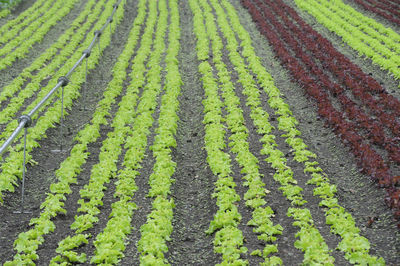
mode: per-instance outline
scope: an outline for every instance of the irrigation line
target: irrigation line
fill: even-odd
[[[100,37],[105,28],[110,24],[110,37],[111,35],[111,22],[113,21],[113,17],[118,7],[122,0],[117,1],[119,2],[113,5],[113,9],[112,13],[100,30],[96,30],[94,34],[95,35],[88,48],[84,50],[82,55],[78,61],[74,65],[65,76],[61,76],[55,86],[27,115],[22,115],[18,120],[19,124],[10,136],[3,144],[0,148],[0,157],[14,141],[22,130],[25,129],[24,140],[24,151],[23,172],[21,192],[21,211],[15,213],[24,213],[25,176],[26,160],[26,144],[27,128],[32,125],[32,117],[40,108],[58,89],[58,88],[62,87],[61,100],[60,134],[61,139],[60,146],[60,152],[63,148],[63,138],[62,134],[63,126],[63,118],[64,108],[63,104],[64,100],[64,87],[68,85],[69,81],[69,77],[82,62],[86,57],[86,69],[84,90],[87,85],[87,62],[90,55],[92,49],[95,44],[96,40],[98,41],[99,52],[100,54]]]
[[[83,51],[83,55],[81,57],[74,65],[65,76],[60,77],[57,84],[55,86],[27,115],[22,115],[19,119],[19,124],[12,134],[10,136],[3,144],[0,148],[0,157],[13,142],[22,130],[23,128],[28,127],[32,124],[32,117],[49,98],[56,92],[58,88],[66,86],[69,82],[68,78],[82,62],[84,59],[89,57],[92,49],[98,39],[100,46],[100,37],[105,28],[113,21],[113,17],[118,7],[122,0],[119,0],[118,3],[114,4],[112,13],[100,30],[95,31],[95,35],[92,41],[87,49]]]

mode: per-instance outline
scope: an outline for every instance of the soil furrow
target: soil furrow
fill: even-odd
[[[348,210],[356,220],[356,224],[361,230],[362,235],[368,238],[371,244],[370,253],[384,257],[388,264],[395,265],[399,263],[398,252],[400,248],[398,242],[399,234],[391,212],[381,199],[385,196],[384,191],[378,190],[368,177],[359,173],[355,159],[348,155],[349,151],[340,141],[330,129],[325,127],[323,122],[318,116],[315,108],[304,94],[303,89],[291,81],[288,71],[281,66],[268,42],[257,29],[248,12],[237,1],[230,1],[238,11],[241,23],[251,35],[256,54],[260,57],[262,63],[267,70],[274,78],[275,85],[279,88],[294,115],[299,122],[298,128],[302,133],[302,137],[309,149],[317,154],[317,159],[333,184],[337,184],[339,204]],[[391,95],[395,93],[398,99],[396,83],[381,70],[368,61],[359,57],[347,46],[342,44],[340,39],[321,26],[311,17],[307,14],[298,10],[293,2],[284,0],[288,4],[294,8],[303,19],[327,39],[332,42],[335,48],[360,67],[364,72],[369,73],[380,83],[384,83],[386,89],[390,89]],[[369,228],[367,224],[369,217],[378,217]],[[262,101],[266,105],[268,98],[265,93],[261,93]]]
[[[83,1],[76,3],[69,13],[47,32],[42,41],[34,44],[28,53],[22,58],[18,59],[14,62],[13,61],[12,67],[9,67],[0,71],[1,80],[0,87],[2,87],[9,83],[12,80],[19,75],[24,68],[29,65],[48,48],[53,44],[54,40],[58,39],[75,19],[82,11],[86,4],[87,0],[83,0]]]
[[[50,184],[54,182],[54,172],[60,164],[68,155],[76,133],[88,123],[96,109],[96,105],[102,98],[103,90],[111,79],[111,70],[123,48],[131,26],[131,19],[137,15],[133,4],[131,8],[126,8],[126,13],[125,18],[117,28],[114,34],[113,43],[103,51],[103,55],[97,68],[88,75],[88,81],[85,98],[80,97],[69,112],[70,114],[64,121],[64,132],[62,140],[66,151],[59,153],[53,153],[50,151],[59,149],[60,137],[59,127],[50,129],[48,133],[49,138],[45,139],[40,142],[42,149],[37,149],[32,155],[34,160],[38,162],[37,166],[28,167],[28,179],[26,183],[26,196],[25,200],[26,204],[33,213],[22,216],[18,219],[19,230],[11,230],[14,232],[26,231],[30,219],[37,216],[39,212],[39,206],[43,201],[49,189]],[[87,163],[82,167],[83,170],[78,178],[78,185],[73,185],[73,193],[67,197],[65,205],[67,209],[67,216],[60,215],[59,221],[54,221],[56,225],[56,231],[51,236],[46,236],[46,240],[43,246],[38,252],[40,259],[39,264],[44,261],[48,260],[56,253],[50,253],[49,250],[54,250],[57,245],[58,241],[62,239],[64,234],[70,232],[69,225],[74,219],[77,207],[77,199],[79,199],[79,191],[87,181],[91,167],[99,161],[96,157],[100,150],[99,144],[110,130],[110,126],[102,126],[100,130],[102,137],[95,143],[90,144],[88,149],[91,155],[88,159]],[[6,205],[0,207],[10,213],[10,217],[2,215],[0,219],[2,229],[10,231],[9,227],[14,225],[9,225],[8,221],[10,218],[14,209],[19,208],[20,195],[18,193],[8,193],[5,199]],[[17,234],[0,242],[6,246],[1,248],[2,253],[12,255],[12,243],[15,239]],[[113,117],[117,106],[124,93],[121,93],[110,113],[111,118]],[[0,256],[4,261],[11,258],[7,256]]]
[[[195,38],[193,31],[192,13],[187,2],[183,0],[180,4],[181,26],[181,50],[179,56],[181,73],[183,81],[182,92],[179,99],[180,105],[178,129],[177,134],[177,146],[173,160],[177,162],[177,167],[173,178],[176,180],[171,189],[175,204],[173,223],[174,230],[169,244],[168,261],[173,265],[215,265],[219,260],[213,249],[213,236],[204,234],[216,210],[216,204],[211,195],[214,188],[214,180],[213,175],[207,164],[204,146],[203,109],[202,102],[204,95],[199,78],[197,60],[194,52],[196,48]]]
[[[26,1],[21,1],[16,7],[12,8],[11,13],[7,16],[0,19],[0,27],[2,26],[10,20],[11,20],[17,17],[23,12],[34,4],[35,0],[24,0]]]
[[[149,189],[148,178],[150,175],[155,161],[152,155],[152,151],[148,149],[153,143],[154,138],[154,134],[148,135],[148,143],[145,155],[145,158],[141,164],[140,175],[136,176],[135,181],[136,185],[138,188],[133,197],[132,200],[136,205],[137,209],[133,211],[133,215],[131,223],[132,227],[132,230],[128,237],[125,252],[124,251],[125,257],[120,261],[119,265],[139,265],[139,258],[140,254],[137,250],[137,243],[140,238],[140,228],[146,221],[147,216],[151,210],[151,199],[146,197],[148,193]]]
[[[339,111],[345,115],[348,122],[354,122],[357,133],[365,140],[369,140],[369,145],[382,157],[384,162],[391,166],[396,166],[396,162],[392,163],[390,159],[395,157],[397,152],[398,146],[394,141],[392,145],[385,145],[395,137],[398,130],[395,125],[386,124],[383,119],[377,119],[374,121],[362,110],[366,108],[369,113],[380,117],[384,109],[387,116],[394,109],[400,108],[398,102],[393,108],[385,106],[388,110],[382,108],[379,104],[382,100],[385,91],[378,93],[368,92],[365,84],[367,81],[364,73],[360,73],[361,85],[353,75],[345,76],[347,71],[353,72],[358,69],[346,60],[339,58],[343,55],[331,50],[332,45],[325,45],[308,49],[298,49],[292,46],[288,49],[296,50],[296,54],[300,57],[299,53],[304,53],[308,54],[308,60],[314,59],[314,63],[308,62],[314,66],[311,68],[312,76],[317,83],[321,82],[323,85],[318,88],[337,88],[327,90],[328,97],[335,108],[338,104],[334,102],[339,102]],[[308,31],[303,27],[305,33],[299,33],[300,29],[292,25],[287,28],[293,32],[289,35],[301,40],[292,39],[296,45],[300,45],[302,42],[312,44],[314,40],[307,37],[316,33],[310,29]],[[289,17],[282,13],[282,7],[274,7],[274,11],[281,13],[281,16],[289,23],[283,23],[280,20],[281,25],[291,23]],[[331,62],[333,57],[338,62],[342,62],[343,68],[331,69],[334,67]],[[303,67],[310,68],[309,64],[303,60]],[[340,74],[347,77],[341,80],[336,76]],[[389,127],[395,134],[385,132],[385,126],[387,131]],[[347,83],[351,83],[350,87],[343,84],[339,87],[339,83]],[[354,94],[349,97],[350,92],[344,91],[350,89]],[[364,100],[360,103],[362,96],[369,100]],[[318,67],[318,72],[313,69]],[[395,116],[392,112],[391,116],[395,118]],[[365,102],[368,105],[374,106],[365,106]],[[298,18],[301,23],[305,23]],[[268,7],[265,3],[264,8]],[[375,80],[372,81],[377,84]],[[328,70],[332,71],[331,74]]]

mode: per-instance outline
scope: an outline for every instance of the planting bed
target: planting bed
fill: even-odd
[[[300,0],[157,0],[77,0],[71,1],[40,0],[26,1],[10,13],[0,18],[0,145],[18,125],[18,117],[31,111],[87,50],[97,30],[109,22],[88,56],[70,77],[61,101],[61,89],[42,106],[28,129],[24,213],[20,213],[22,165],[24,159],[22,134],[2,156],[0,166],[0,263],[4,265],[71,265],[75,264],[158,265],[400,265],[400,106],[400,46],[398,1],[358,0],[354,1]]]

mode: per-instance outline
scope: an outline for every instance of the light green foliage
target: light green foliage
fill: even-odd
[[[207,231],[208,235],[215,232],[214,245],[214,251],[218,253],[222,254],[222,262],[218,265],[247,265],[248,261],[240,259],[240,254],[248,252],[243,245],[243,236],[241,231],[237,227],[241,219],[240,215],[235,204],[240,198],[234,189],[236,185],[231,176],[231,160],[229,155],[222,150],[226,147],[224,139],[226,130],[222,124],[225,120],[222,116],[221,108],[224,107],[219,95],[217,81],[213,74],[213,69],[208,61],[210,49],[209,48],[210,40],[204,23],[211,22],[207,18],[207,12],[204,16],[200,5],[203,7],[209,5],[202,1],[193,0],[189,1],[193,16],[193,26],[197,41],[197,57],[200,62],[199,69],[206,97],[203,101],[204,108],[205,140],[205,148],[207,152],[207,161],[211,170],[217,178],[215,192],[212,196],[217,198],[217,203],[218,209]],[[213,42],[213,56],[218,56],[220,47]],[[212,26],[208,23],[207,27]]]
[[[150,188],[148,196],[154,198],[152,205],[152,210],[147,217],[147,221],[140,229],[141,233],[141,237],[138,243],[138,251],[141,253],[140,260],[141,265],[169,265],[164,255],[168,250],[166,242],[170,240],[170,236],[173,228],[172,223],[174,203],[173,199],[168,199],[170,193],[170,187],[173,181],[172,176],[175,172],[176,163],[172,161],[172,148],[176,146],[176,142],[175,137],[177,128],[179,104],[178,99],[182,82],[179,71],[177,58],[180,47],[179,41],[180,37],[178,4],[177,0],[168,0],[170,15],[168,46],[165,60],[167,70],[165,78],[164,94],[161,98],[160,114],[158,121],[158,127],[155,131],[156,135],[151,149],[155,158],[155,163],[153,167],[153,172],[149,178],[149,182]],[[164,33],[167,27],[168,9],[166,5],[166,1],[159,1],[159,7],[161,12],[159,16],[160,21],[159,25],[162,30],[160,33]],[[155,60],[150,62],[155,66],[160,65],[160,58],[165,48],[164,45],[163,35],[156,35],[155,43],[159,49],[159,57]],[[156,67],[153,77],[156,79],[151,78],[149,82],[155,82],[149,87],[160,87],[160,69]]]
[[[66,33],[62,35],[56,43],[32,63],[29,67],[25,68],[18,78],[14,79],[12,83],[4,88],[0,96],[0,102],[5,101],[21,88],[25,81],[29,78],[33,80],[18,96],[11,99],[9,105],[0,112],[1,121],[5,123],[13,118],[13,116],[22,106],[26,98],[30,97],[40,88],[39,84],[42,79],[53,73],[54,69],[59,67],[60,62],[67,59],[76,48],[82,40],[84,34],[94,22],[96,18],[88,19],[71,40],[70,37],[91,11],[97,14],[101,12],[104,3],[99,2],[93,11],[92,8],[96,1],[92,0],[87,3],[84,10]],[[0,202],[2,199],[2,191],[14,191],[14,185],[16,180],[22,176],[21,166],[23,161],[23,154],[22,152],[23,144],[19,143],[15,149],[11,149],[9,156],[5,158],[5,162],[1,166],[2,171],[0,174]],[[38,147],[38,142],[41,138],[46,137],[44,133],[47,129],[55,126],[53,125],[59,118],[59,103],[55,106],[51,107],[45,118],[41,116],[39,124],[38,121],[33,129],[29,129],[27,152],[27,160],[31,160],[30,153],[34,147]],[[66,73],[71,65],[69,62],[69,65],[61,67],[49,84],[38,93],[37,97],[25,110],[26,113],[31,110],[51,89],[55,84],[58,77]],[[6,127],[0,136],[1,139],[8,137],[18,124],[17,120],[12,120]],[[51,59],[59,50],[55,47],[64,48],[53,62],[42,68],[45,61]],[[75,98],[79,96],[76,92],[80,86],[73,86],[70,93],[66,94],[65,97],[71,96]],[[79,59],[82,51],[78,51],[68,62]],[[79,85],[83,82],[84,78],[81,74],[75,73],[74,78],[80,77]],[[72,100],[65,100],[66,108],[72,104]],[[30,73],[38,69],[40,70],[35,77]],[[98,27],[101,22],[105,22],[106,18],[97,23]],[[48,101],[43,107],[49,105],[52,101]],[[89,64],[88,67],[93,68],[95,64]],[[112,12],[109,7],[108,12]],[[76,93],[72,93],[74,88]],[[90,43],[87,39],[86,44]],[[92,137],[97,136],[94,133]],[[34,136],[30,136],[33,132]],[[68,45],[64,46],[69,41]]]
[[[349,5],[344,4],[341,0],[330,1],[326,0],[309,0],[303,1],[295,0],[298,7],[305,10],[317,19],[317,21],[341,37],[344,42],[363,55],[371,59],[372,61],[391,73],[395,79],[400,79],[400,35],[390,28],[385,26],[355,10]]]
[[[65,198],[65,194],[70,193],[69,185],[76,182],[76,174],[80,172],[80,167],[85,161],[87,154],[87,144],[95,140],[96,136],[92,136],[85,133],[87,129],[93,126],[99,128],[100,125],[89,124],[86,128],[82,130],[79,139],[80,143],[76,144],[72,149],[70,155],[60,166],[60,168],[55,172],[59,182],[51,187],[52,193],[49,193],[44,203],[41,205],[42,211],[39,217],[31,220],[32,228],[26,232],[22,232],[15,241],[15,245],[19,247],[13,261],[5,262],[9,265],[20,264],[29,265],[33,263],[32,261],[37,259],[36,251],[43,240],[43,236],[54,230],[54,225],[50,220],[59,213],[66,213],[63,208]],[[38,119],[37,125],[30,129],[28,140],[31,144],[29,151],[33,149],[38,140],[42,137],[46,129],[50,127],[54,122],[59,120],[60,111],[60,103],[58,100],[52,107],[48,108],[47,112]],[[64,94],[64,104],[68,107],[72,105],[73,100],[79,96],[79,86],[84,80],[84,74],[76,72],[72,75],[71,80],[75,80],[74,84],[68,86],[69,90]],[[100,28],[111,14],[113,7],[113,3],[108,2],[94,28]],[[93,51],[88,68],[91,69],[95,67],[100,57],[100,52]],[[123,16],[123,8],[121,8],[115,13],[114,20],[116,23],[112,24],[112,32],[117,25],[121,20]],[[110,42],[110,33],[106,31],[102,36],[103,50]],[[6,160],[21,153],[21,144],[17,144],[17,149],[13,150],[10,155]],[[84,259],[84,255],[77,255],[73,253],[67,253],[72,259],[76,259],[80,261]],[[77,59],[82,55],[82,51],[78,50],[74,55],[71,60]],[[67,70],[71,67],[71,63],[67,63],[62,67],[63,71]],[[82,45],[87,47],[92,39],[86,39]],[[86,7],[90,9],[93,3],[89,2]],[[23,247],[21,243],[27,243]],[[101,108],[96,111],[102,112]],[[31,243],[34,238],[35,244]],[[100,7],[103,3],[99,2]]]
[[[286,138],[286,141],[294,151],[296,161],[304,164],[305,168],[304,173],[311,173],[312,178],[306,183],[316,185],[315,189],[322,200],[319,206],[327,206],[324,209],[326,217],[326,223],[331,225],[331,231],[341,236],[344,243],[353,237],[359,236],[359,230],[355,225],[354,220],[348,212],[338,205],[337,200],[333,194],[336,189],[334,186],[330,185],[328,177],[324,174],[316,161],[311,160],[317,156],[312,152],[306,149],[308,148],[299,137],[301,133],[294,127],[297,123],[294,119],[277,121],[293,121],[290,123],[286,123],[279,127],[286,133],[281,136]],[[287,104],[285,104],[283,100],[279,100],[281,94],[278,89],[274,84],[273,79],[261,64],[251,45],[251,40],[247,31],[241,26],[236,12],[233,6],[227,1],[223,0],[222,4],[227,11],[232,27],[241,41],[241,46],[243,50],[242,55],[247,59],[249,68],[255,73],[259,85],[265,92],[269,98],[268,102],[278,116],[290,116],[292,115]],[[276,164],[279,170],[275,180],[280,180],[286,183],[290,183],[293,179],[291,173],[286,171],[284,164],[284,160]],[[267,140],[262,153],[267,155],[271,154],[275,145],[271,144],[273,138],[263,138],[262,141]],[[360,248],[363,254],[363,260],[375,260],[381,262],[384,260],[368,254],[369,248],[364,249],[366,246]],[[347,250],[345,257],[349,259],[353,253],[351,250]],[[295,203],[300,205],[305,203],[298,199]],[[340,228],[347,228],[343,231],[337,230]],[[338,214],[332,217],[332,213]],[[256,93],[252,94],[252,99]],[[264,124],[268,123],[267,120]],[[352,232],[355,232],[354,236]]]
[[[45,12],[28,26],[21,31],[17,36],[8,41],[6,36],[4,40],[5,45],[0,50],[0,56],[3,57],[0,63],[0,70],[7,68],[17,59],[26,57],[25,56],[34,44],[42,41],[46,33],[60,20],[69,13],[77,1],[77,0],[66,1],[60,0],[56,0],[52,6],[52,1],[47,1],[44,5]]]

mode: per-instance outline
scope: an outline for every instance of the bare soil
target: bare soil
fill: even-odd
[[[215,178],[207,163],[204,145],[203,106],[204,93],[201,84],[196,53],[196,41],[193,31],[192,14],[187,1],[179,1],[181,21],[181,49],[179,55],[179,66],[184,84],[181,88],[177,145],[173,152],[173,159],[177,164],[171,196],[175,203],[173,223],[174,230],[168,243],[166,258],[171,265],[215,265],[221,261],[221,256],[213,252],[213,236],[205,233],[217,209],[213,194]],[[306,144],[318,155],[318,160],[333,184],[337,185],[339,201],[354,217],[362,235],[368,238],[371,244],[371,253],[383,257],[389,265],[400,265],[400,234],[391,212],[383,202],[384,194],[368,177],[361,174],[348,150],[324,124],[317,115],[316,108],[305,96],[302,88],[292,82],[288,73],[279,63],[267,41],[258,31],[250,16],[237,0],[231,0],[232,4],[237,8],[242,24],[250,34],[257,54],[268,72],[274,77],[276,86],[281,90],[295,117],[300,123],[298,127]],[[15,255],[12,245],[18,234],[28,229],[30,219],[38,216],[41,204],[45,198],[51,183],[55,181],[54,172],[68,155],[76,133],[88,123],[107,84],[111,79],[111,69],[122,50],[136,14],[136,0],[127,0],[124,19],[117,28],[110,46],[106,48],[99,64],[88,76],[88,96],[77,100],[65,121],[64,136],[59,135],[59,127],[49,130],[48,137],[40,142],[42,148],[34,150],[33,157],[38,164],[28,166],[28,178],[26,184],[25,210],[31,213],[15,214],[15,210],[20,210],[20,192],[8,193],[0,210],[0,265]],[[272,179],[273,170],[260,154],[261,146],[260,139],[250,118],[245,96],[241,92],[242,88],[237,82],[237,73],[229,62],[226,50],[223,59],[232,72],[232,80],[236,86],[236,93],[240,98],[246,125],[249,130],[250,151],[259,159],[261,172],[269,191],[266,200],[275,212],[274,223],[282,225],[285,233],[277,239],[279,255],[285,265],[299,265],[304,255],[294,247],[295,237],[298,228],[292,225],[293,220],[285,215],[290,204],[278,189],[280,185]],[[110,126],[103,126],[100,139],[89,147],[90,156],[78,178],[78,184],[72,187],[73,193],[69,195],[66,202],[67,214],[55,217],[56,231],[45,237],[45,242],[38,252],[39,256],[38,265],[46,265],[54,255],[58,242],[70,233],[69,227],[77,213],[79,190],[87,183],[92,166],[97,163],[102,141],[110,130]],[[154,161],[150,149],[136,182],[139,188],[133,200],[138,206],[132,221],[133,230],[128,239],[124,258],[119,265],[139,265],[139,254],[136,245],[140,238],[140,226],[144,224],[151,207],[151,199],[146,197],[148,190],[147,178],[151,174]],[[309,177],[303,173],[302,167],[291,158],[290,149],[280,136],[282,132],[276,131],[278,148],[284,152],[299,184],[304,190],[304,197],[308,202],[306,207],[310,209],[314,221],[332,252],[337,265],[348,265],[341,252],[334,250],[340,240],[337,236],[330,233],[323,212],[318,206],[319,200],[312,195],[312,186],[305,184]],[[309,15],[299,11],[300,15],[341,51],[366,72],[370,73],[398,98],[398,84],[368,60],[357,57],[355,52],[341,43],[340,39],[319,25]],[[238,205],[243,219],[239,227],[243,230],[249,252],[243,255],[253,266],[260,262],[260,258],[250,255],[251,251],[262,248],[262,244],[246,223],[251,219],[251,211],[242,201]],[[105,227],[111,208],[115,186],[111,181],[105,193],[100,221],[90,232],[95,235]],[[50,31],[44,42],[36,45],[35,50],[42,51],[69,25],[64,22]],[[247,189],[243,184],[239,166],[235,163],[233,167],[237,192],[242,198]],[[31,59],[16,63],[16,68],[9,72],[0,72],[0,84],[4,86],[6,79],[17,74]],[[272,124],[276,126],[276,117],[267,104],[267,95],[262,93],[263,108],[270,114]],[[93,240],[79,251],[92,255],[94,251]],[[29,6],[34,1],[25,1],[15,11],[15,15]],[[53,153],[62,140],[66,149],[61,153]],[[80,10],[79,4],[67,18],[73,19]],[[116,111],[121,95],[113,108],[110,120]],[[155,135],[151,133],[148,140],[150,148]],[[374,216],[373,224],[367,223]],[[285,1],[294,6],[292,0]],[[156,109],[155,120],[159,116]]]

